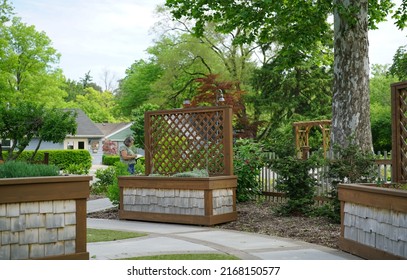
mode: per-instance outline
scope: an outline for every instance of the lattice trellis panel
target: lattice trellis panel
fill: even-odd
[[[145,113],[145,129],[146,175],[152,174],[171,175],[177,173],[193,171],[195,169],[208,171],[209,175],[232,175],[233,171],[232,154],[232,138],[231,107],[211,107],[209,108],[193,108],[161,111],[149,112]]]
[[[402,82],[391,85],[392,97],[392,168],[393,180],[394,182],[403,183],[407,182],[407,82]]]

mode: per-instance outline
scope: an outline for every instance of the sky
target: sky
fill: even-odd
[[[166,0],[41,0],[11,0],[16,16],[20,17],[24,23],[35,26],[37,31],[44,31],[51,40],[53,47],[61,54],[60,65],[66,77],[77,81],[89,71],[94,80],[97,84],[107,70],[110,74],[114,74],[117,78],[125,77],[125,70],[131,66],[135,61],[147,57],[146,49],[152,45],[153,36],[150,31],[156,21],[154,14],[156,5],[165,3]]]
[[[147,58],[146,49],[153,45],[154,34],[150,32],[157,19],[154,13],[156,6],[164,4],[166,0],[30,0],[10,0],[15,9],[16,16],[21,17],[22,21],[30,25],[35,25],[37,31],[44,31],[52,42],[55,49],[61,54],[60,67],[67,78],[78,81],[89,71],[95,83],[102,84],[103,73],[109,72],[109,75],[119,79],[125,77],[125,70],[131,66],[136,60]],[[369,52],[371,64],[391,64],[394,55],[398,47],[407,45],[407,30],[399,31],[390,19],[388,22],[381,23],[378,30],[369,31]]]

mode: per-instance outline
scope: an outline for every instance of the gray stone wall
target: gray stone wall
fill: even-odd
[[[168,189],[127,188],[123,188],[123,209],[127,211],[171,214],[190,215],[205,216],[204,194],[204,190],[190,190]],[[231,189],[213,190],[213,214],[215,215],[233,212],[233,190]]]
[[[389,210],[370,207],[352,203],[345,203],[344,210],[344,238],[366,245],[391,254],[407,258],[407,213],[403,213]]]
[[[74,254],[76,250],[75,244],[76,236],[76,204],[75,200],[65,200],[63,201],[51,201],[37,202],[15,203],[0,204],[0,260],[26,259],[30,259],[69,254]]]

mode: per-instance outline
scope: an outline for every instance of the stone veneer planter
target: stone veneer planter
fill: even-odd
[[[339,244],[340,249],[362,257],[368,259],[407,259],[407,191],[377,187],[359,184],[341,184],[338,188],[338,195],[341,202],[341,233]]]
[[[202,178],[158,177],[140,176],[119,176],[120,200],[119,218],[122,219],[151,221],[202,225],[213,225],[236,220],[237,216],[236,209],[236,196],[237,176],[218,176]]]
[[[73,259],[80,260],[89,259],[89,254],[86,247],[86,202],[89,195],[89,183],[92,176],[56,176],[54,177],[32,177],[22,178],[0,179],[0,260],[27,259],[60,259],[64,260]]]

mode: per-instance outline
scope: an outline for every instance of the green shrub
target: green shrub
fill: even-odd
[[[85,174],[88,174],[90,169],[92,165],[92,158],[88,150],[39,150],[34,158],[34,162],[42,162],[44,159],[44,153],[49,153],[49,164],[55,165],[59,167],[59,169],[63,170],[67,169],[69,165],[74,164],[81,164],[86,171]],[[19,161],[29,161],[33,155],[34,151],[23,151],[21,155],[18,158]],[[7,152],[3,152],[5,158],[7,158]]]
[[[145,172],[145,158],[143,157],[139,158],[138,158],[136,162],[135,169],[135,173],[138,174],[143,174],[144,176]]]
[[[258,195],[261,194],[261,187],[259,183],[258,177],[261,169],[264,165],[265,160],[264,155],[261,144],[257,143],[252,140],[248,139],[237,139],[234,145],[234,173],[237,177],[237,192],[236,190],[237,200],[240,202],[247,201],[253,199]]]
[[[328,160],[328,172],[324,176],[328,178],[332,185],[331,191],[327,195],[332,199],[320,208],[318,214],[327,216],[335,222],[340,222],[340,203],[338,197],[337,187],[339,183],[359,183],[374,182],[377,174],[373,153],[361,150],[354,142],[353,137],[349,137],[347,146],[344,148],[337,146],[333,148],[335,156],[334,160]]]
[[[95,174],[96,182],[92,184],[91,190],[93,194],[107,194],[108,186],[112,185],[114,183],[114,179],[116,175],[115,167],[113,166],[109,166],[108,168],[104,169],[98,169]]]
[[[67,166],[68,167],[64,169],[64,173],[70,174],[81,175],[85,175],[89,173],[89,169],[86,168],[84,164],[71,164]]]
[[[59,169],[57,166],[53,165],[35,164],[31,164],[26,162],[16,161],[8,161],[3,164],[0,164],[0,178],[12,178],[27,177],[50,176],[59,176]]]
[[[113,166],[116,162],[120,162],[120,156],[118,155],[103,155],[102,160],[102,164],[110,166]]]
[[[318,183],[317,181],[309,171],[320,166],[321,166],[323,161],[321,155],[316,153],[304,161],[292,156],[287,156],[282,158],[272,159],[270,162],[270,168],[278,174],[279,176],[276,183],[276,189],[279,191],[284,192],[288,200],[279,207],[278,212],[284,215],[309,215],[313,213],[315,203],[314,199],[316,187]]]
[[[120,201],[120,192],[118,184],[118,176],[129,175],[128,168],[127,164],[125,164],[121,162],[116,162],[114,166],[115,172],[114,176],[113,183],[107,187],[107,195],[113,205],[119,205]]]

